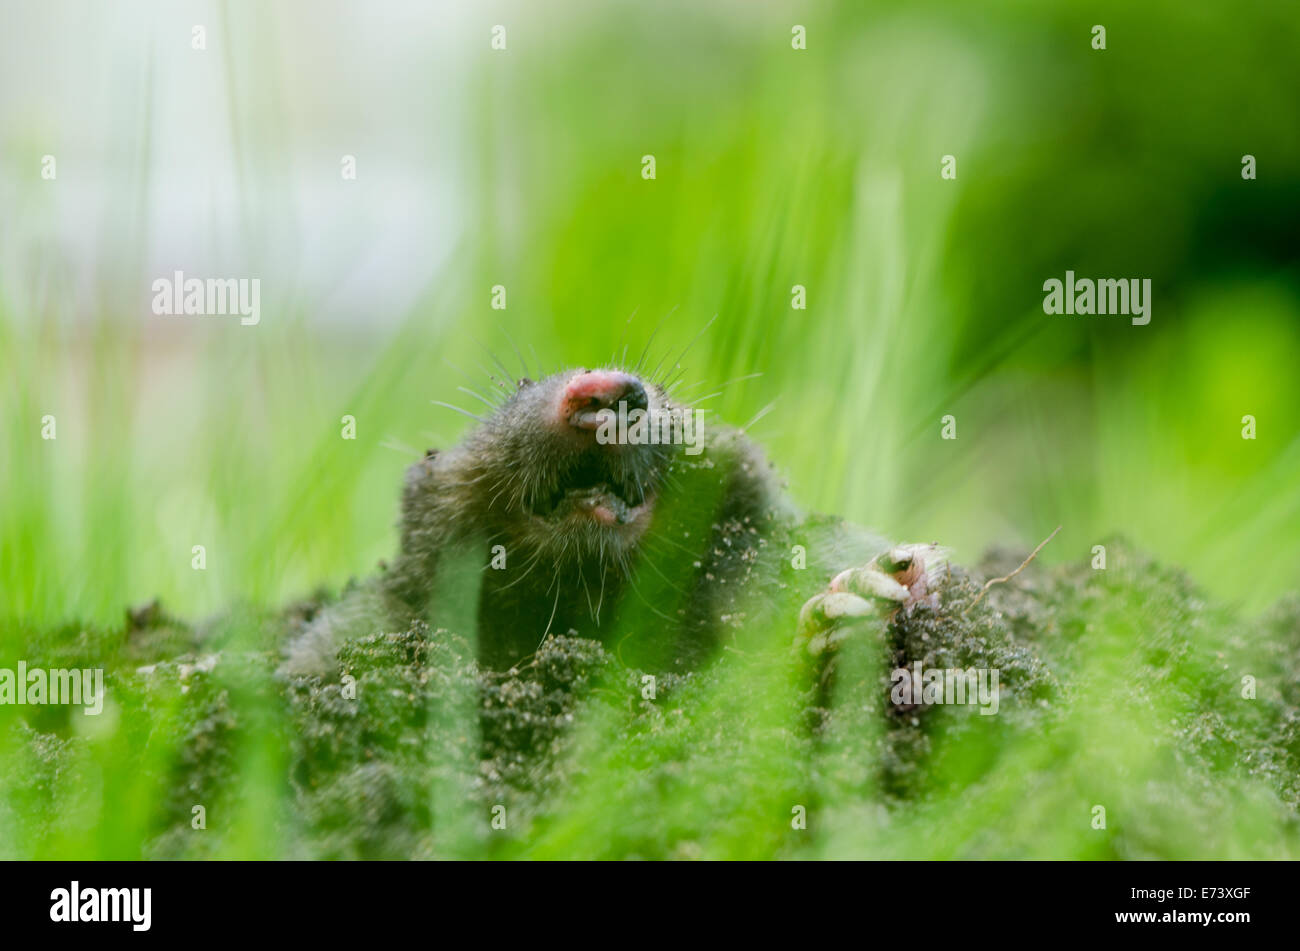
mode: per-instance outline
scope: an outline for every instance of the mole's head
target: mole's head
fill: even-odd
[[[580,369],[557,373],[539,381],[521,380],[512,396],[470,436],[467,446],[476,467],[475,507],[498,531],[504,530],[516,541],[553,555],[585,557],[595,552],[619,558],[637,543],[652,519],[667,472],[674,459],[699,436],[659,386],[621,369]]]

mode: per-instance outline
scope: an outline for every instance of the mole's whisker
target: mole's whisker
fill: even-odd
[[[506,336],[510,344],[521,364],[524,377],[532,377],[532,372],[515,341],[508,331],[503,328],[503,332]]]
[[[741,433],[746,432],[759,421],[767,415],[775,406],[776,400],[773,400],[759,411],[745,426],[741,427]]]
[[[457,390],[473,397],[479,400],[492,409],[497,409],[500,404],[483,396],[476,391],[463,386],[458,386]]]
[[[431,400],[430,402],[435,405],[450,409],[477,421],[484,422],[483,418],[460,407],[449,403],[437,400]]]

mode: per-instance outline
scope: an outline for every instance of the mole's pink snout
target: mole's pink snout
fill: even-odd
[[[648,408],[648,399],[644,386],[636,376],[621,371],[609,370],[582,371],[567,381],[560,397],[558,411],[559,420],[579,429],[594,431],[600,426],[602,410],[617,412],[620,403],[625,403],[627,412],[637,409],[644,411]]]

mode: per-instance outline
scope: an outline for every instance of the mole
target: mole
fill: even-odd
[[[927,596],[927,581],[943,558],[937,546],[896,546],[839,520],[800,515],[761,449],[742,430],[695,421],[694,431],[678,424],[697,409],[670,396],[672,387],[624,367],[566,369],[535,381],[522,377],[454,448],[430,451],[407,469],[401,500],[399,552],[380,572],[318,615],[290,642],[281,671],[288,676],[337,676],[336,649],[348,637],[404,629],[417,619],[473,635],[481,665],[503,671],[528,659],[551,633],[601,640],[642,665],[690,666],[739,638],[768,612],[785,610],[793,639],[815,653],[831,644],[843,620],[887,608],[908,608]]]

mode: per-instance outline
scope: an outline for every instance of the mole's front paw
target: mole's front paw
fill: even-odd
[[[892,614],[901,608],[909,614],[916,604],[924,602],[937,607],[937,596],[932,589],[939,573],[947,562],[948,550],[934,544],[900,545],[879,555],[862,567],[846,569],[835,576],[826,590],[810,598],[801,608],[795,643],[816,655],[832,647],[847,636],[847,622],[857,618],[880,616],[882,609]]]

